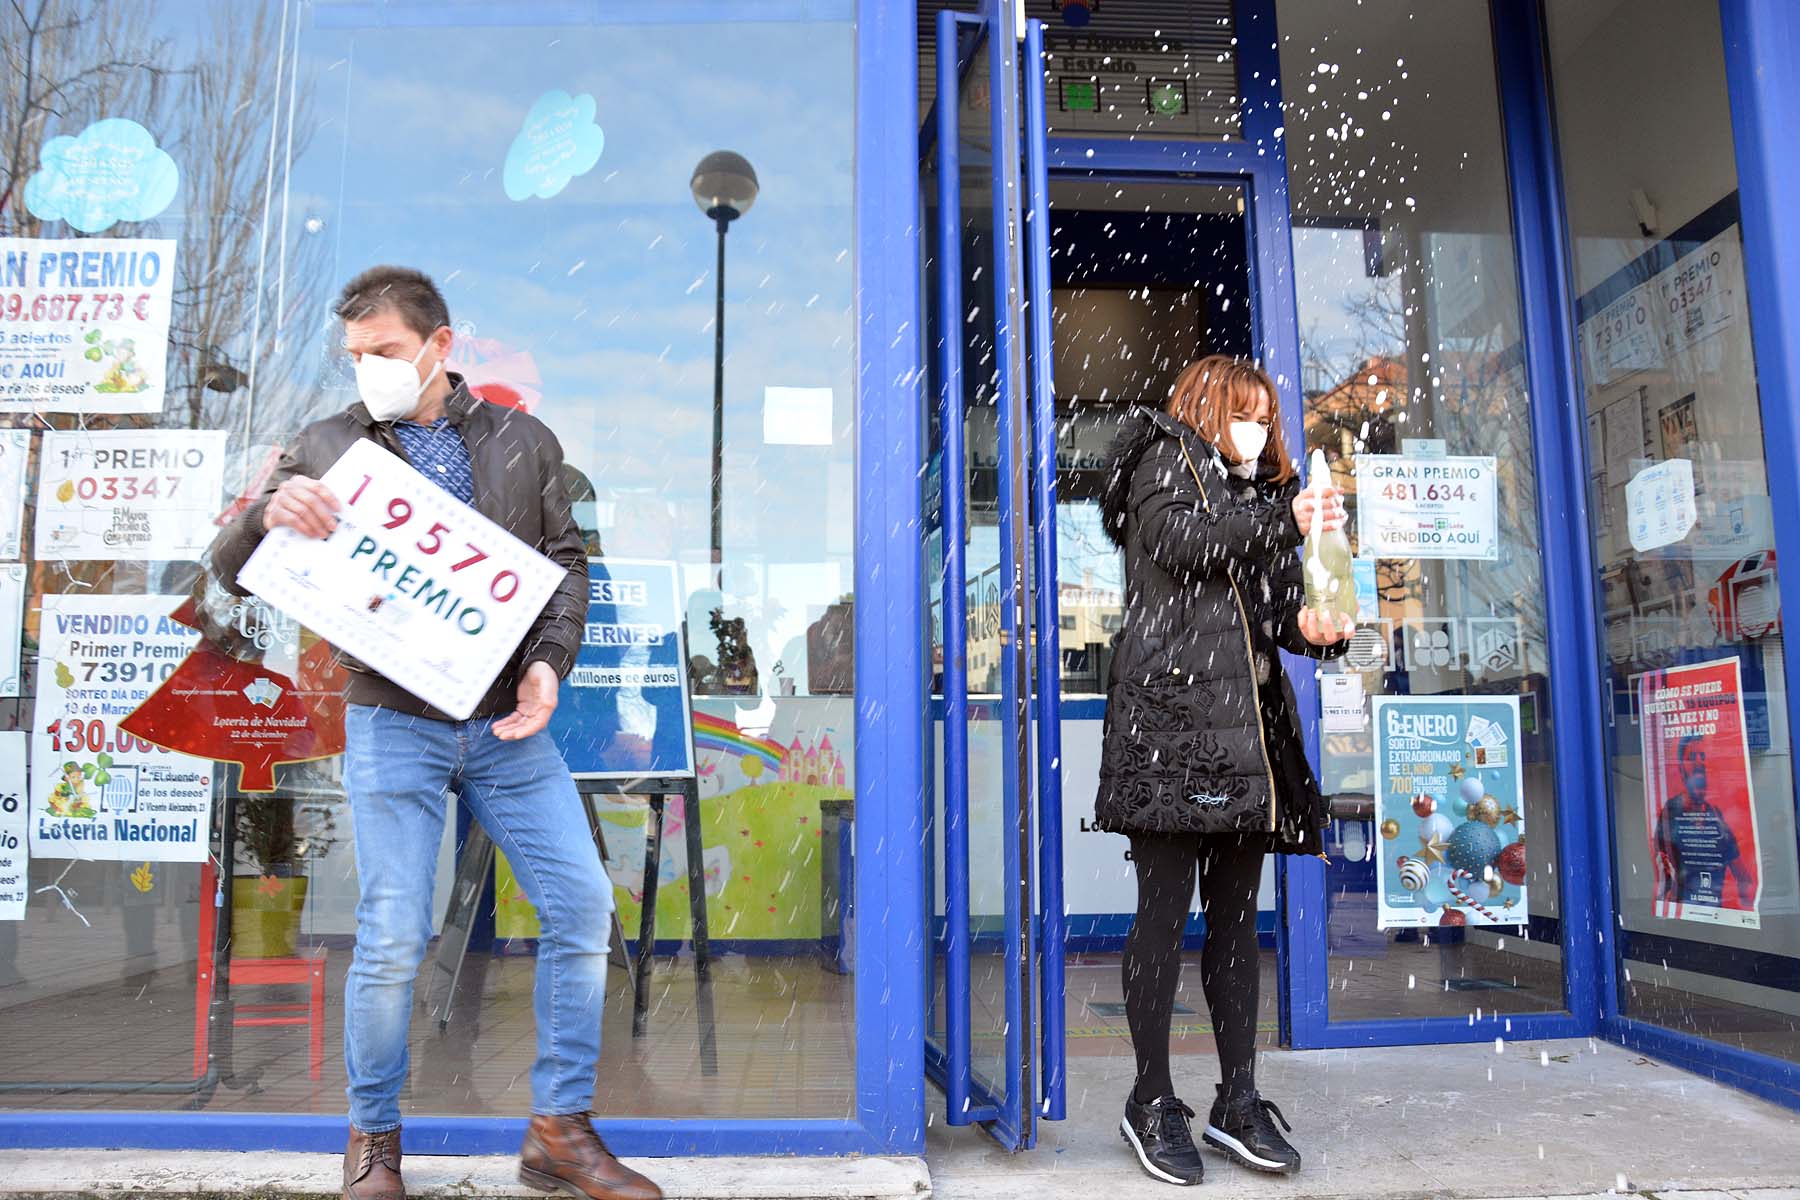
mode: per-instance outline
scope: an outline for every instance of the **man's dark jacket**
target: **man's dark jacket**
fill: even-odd
[[[462,379],[452,373],[446,415],[460,433],[470,454],[475,509],[565,569],[564,577],[508,664],[471,716],[478,719],[515,710],[518,679],[533,661],[544,661],[562,678],[569,673],[579,648],[588,605],[586,544],[575,522],[563,482],[563,452],[556,438],[543,423],[529,414],[487,403],[472,395]],[[356,440],[369,439],[403,459],[407,458],[391,423],[376,423],[360,401],[348,409],[308,425],[287,449],[257,499],[215,539],[207,554],[211,572],[222,585],[239,596],[247,593],[237,583],[237,574],[265,535],[263,516],[271,495],[292,475],[320,478]],[[342,659],[350,675],[345,697],[352,703],[379,706],[443,721],[451,718],[346,654]]]

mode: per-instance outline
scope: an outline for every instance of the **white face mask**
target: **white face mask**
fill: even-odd
[[[1231,421],[1228,430],[1230,441],[1239,461],[1231,466],[1232,472],[1247,477],[1254,475],[1269,435],[1267,429],[1259,423],[1243,421]]]
[[[442,363],[434,363],[430,374],[421,382],[415,368],[428,347],[428,343],[409,361],[363,353],[354,365],[359,396],[375,421],[388,422],[406,417],[416,410],[419,397],[435,375]]]

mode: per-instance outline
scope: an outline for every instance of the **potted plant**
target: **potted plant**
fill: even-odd
[[[239,794],[236,810],[237,866],[252,868],[252,873],[234,873],[232,901],[232,956],[239,958],[290,958],[296,953],[300,922],[308,888],[307,862],[326,853],[336,827],[331,809],[327,804],[311,802],[284,790],[261,794]]]

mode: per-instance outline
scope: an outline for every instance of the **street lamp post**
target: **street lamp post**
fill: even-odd
[[[711,554],[716,576],[715,585],[723,592],[722,570],[723,381],[725,292],[724,288],[726,236],[730,223],[748,211],[758,195],[759,183],[750,162],[732,151],[716,151],[703,158],[695,169],[689,184],[699,209],[715,222],[717,233],[715,356],[711,474]]]

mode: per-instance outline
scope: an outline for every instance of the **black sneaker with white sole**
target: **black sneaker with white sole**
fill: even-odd
[[[1193,1139],[1190,1124],[1195,1115],[1192,1109],[1173,1096],[1163,1097],[1148,1104],[1138,1103],[1134,1092],[1127,1100],[1120,1130],[1122,1138],[1132,1147],[1146,1172],[1156,1179],[1182,1186],[1199,1184],[1203,1179],[1204,1165]]]
[[[1276,1105],[1254,1093],[1227,1101],[1222,1086],[1202,1138],[1206,1144],[1228,1155],[1246,1167],[1267,1173],[1292,1174],[1300,1169],[1301,1157],[1276,1128],[1276,1122],[1288,1133],[1292,1128]]]

